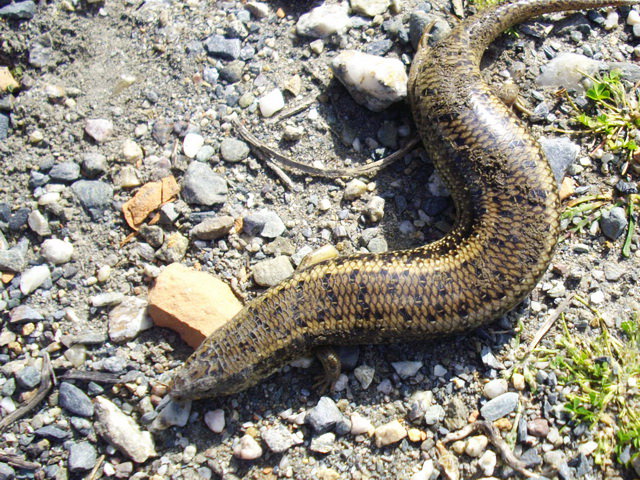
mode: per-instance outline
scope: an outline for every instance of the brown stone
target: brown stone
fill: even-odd
[[[576,186],[576,181],[569,177],[565,177],[562,182],[559,191],[560,200],[564,200],[574,194]]]
[[[195,348],[214,331],[231,319],[238,311],[242,309],[242,305],[226,283],[207,273],[193,270],[178,263],[172,263],[157,278],[154,286],[149,293],[149,301],[148,312],[156,325],[169,328],[177,332],[187,344]]]

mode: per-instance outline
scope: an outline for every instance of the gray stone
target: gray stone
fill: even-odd
[[[423,362],[419,361],[402,361],[400,362],[393,362],[392,366],[400,378],[404,379],[412,377],[418,373],[419,369],[423,366]]]
[[[620,72],[622,78],[634,84],[640,81],[640,65],[635,63],[627,62],[611,62],[607,65],[611,71],[616,71]]]
[[[113,190],[112,186],[104,182],[96,180],[79,180],[72,184],[71,188],[74,193],[83,207],[91,216],[95,220],[100,219],[104,214],[106,210],[110,208],[113,197]]]
[[[293,435],[284,425],[278,425],[273,427],[264,429],[261,432],[261,437],[271,451],[275,453],[280,453],[284,452],[290,448],[296,443]]]
[[[279,236],[285,231],[286,227],[278,215],[273,211],[264,209],[248,215],[243,218],[243,231],[249,235],[254,236],[259,235],[268,238],[275,238]]]
[[[29,64],[37,68],[44,68],[55,64],[54,57],[54,52],[52,48],[46,46],[39,43],[35,43],[29,51]]]
[[[164,238],[165,234],[162,228],[156,225],[146,225],[146,224],[141,227],[139,232],[142,238],[154,248],[158,248],[162,246],[164,242]]]
[[[107,160],[105,156],[101,154],[93,152],[89,152],[83,155],[82,164],[82,169],[85,175],[91,178],[99,177],[101,175],[105,174],[108,170],[108,165]]]
[[[182,193],[184,198],[187,203],[209,206],[225,202],[228,190],[226,180],[222,177],[214,172],[209,166],[201,162],[195,161],[189,165],[183,179],[183,189]]]
[[[603,213],[600,219],[600,227],[604,235],[611,240],[616,240],[626,229],[628,225],[625,209],[622,207],[615,207],[610,210]]]
[[[236,83],[242,80],[243,71],[245,66],[245,62],[238,60],[234,60],[226,65],[220,69],[219,73],[221,79],[231,84]]]
[[[95,447],[90,443],[86,441],[71,444],[69,448],[68,466],[70,471],[73,472],[90,470],[95,466],[97,459],[97,453]]]
[[[487,421],[494,421],[507,415],[515,410],[519,401],[519,395],[514,392],[507,392],[487,402],[481,409],[481,414]]]
[[[203,80],[212,85],[216,84],[219,78],[219,70],[214,67],[205,67],[203,71]]]
[[[542,73],[536,78],[536,84],[543,87],[564,88],[582,91],[584,90],[581,84],[585,74],[592,75],[598,72],[601,66],[607,65],[592,59],[585,56],[573,53],[562,53],[549,62],[548,64],[542,67]]]
[[[481,350],[481,359],[484,365],[497,370],[502,370],[506,367],[494,356],[490,348],[484,345]]]
[[[8,135],[9,126],[10,122],[10,118],[8,114],[2,113],[0,113],[0,141],[2,141],[6,139]]]
[[[336,404],[330,397],[321,397],[317,405],[308,411],[305,417],[305,423],[309,424],[313,429],[315,431],[319,433],[327,431],[334,427],[338,422],[342,420],[343,416]]]
[[[94,410],[91,399],[79,388],[68,382],[61,382],[59,390],[59,403],[61,407],[75,415],[78,415],[84,417],[89,417],[93,416]]]
[[[201,162],[208,162],[215,154],[216,150],[213,146],[209,145],[203,145],[196,154],[195,159]]]
[[[186,254],[189,244],[189,240],[179,232],[174,232],[166,239],[163,245],[155,254],[156,258],[168,264],[180,261],[183,259]]]
[[[565,174],[570,165],[575,161],[581,148],[567,137],[551,138],[544,137],[539,139],[540,144],[550,164],[558,185],[560,185]]]
[[[221,35],[213,35],[205,40],[204,47],[209,55],[215,57],[228,60],[233,60],[239,58],[241,47],[241,41],[238,39],[227,39]]]
[[[35,322],[42,321],[44,318],[42,314],[37,310],[30,306],[26,305],[21,305],[16,307],[11,311],[10,316],[10,323],[14,324],[17,323]]]
[[[388,251],[388,246],[387,242],[384,238],[378,237],[373,237],[367,244],[367,249],[372,253],[382,253]]]
[[[73,181],[79,178],[80,174],[80,167],[77,163],[73,162],[65,162],[54,165],[49,172],[51,179],[56,181],[69,182]]]
[[[1,17],[13,20],[28,20],[32,18],[35,14],[36,10],[36,6],[35,2],[31,0],[29,0],[16,3],[11,3],[4,7],[0,8],[0,17]]]
[[[41,437],[56,441],[61,441],[65,440],[71,436],[71,432],[67,430],[63,430],[59,428],[52,425],[48,425],[35,430],[35,435]]]
[[[160,412],[151,425],[151,429],[157,431],[164,430],[172,426],[178,426],[182,427],[185,426],[188,420],[191,409],[191,401],[181,402],[169,401],[166,405]]]
[[[363,389],[367,390],[373,381],[375,374],[375,368],[367,365],[360,365],[354,369],[354,375],[360,384]]]
[[[221,142],[220,149],[220,154],[224,160],[233,163],[244,160],[249,155],[250,149],[248,145],[244,142],[233,138],[226,138]]]
[[[28,239],[23,238],[12,248],[5,250],[0,250],[0,270],[9,271],[17,273],[22,272],[26,266],[26,256],[29,245]]]
[[[445,410],[441,405],[435,404],[430,406],[426,408],[424,416],[425,423],[428,425],[434,425],[440,422],[445,418],[446,414]]]
[[[5,463],[0,462],[0,480],[13,480],[15,477],[15,472],[13,468],[9,465]]]
[[[413,421],[417,421],[425,415],[427,410],[431,405],[433,401],[433,393],[430,391],[416,391],[409,399],[409,409],[408,418]]]
[[[227,235],[233,226],[234,224],[234,219],[230,216],[219,216],[221,217],[208,218],[194,227],[190,232],[193,237],[203,240],[214,240],[219,239]]]
[[[459,396],[454,396],[450,402],[446,405],[446,413],[444,421],[446,427],[450,430],[457,430],[462,428],[467,425],[470,412],[469,409],[464,402]]]
[[[270,287],[276,285],[290,276],[294,270],[291,264],[289,257],[281,255],[272,259],[262,261],[254,265],[252,269],[254,280],[258,285],[265,287]]]
[[[39,370],[32,366],[25,366],[17,372],[15,376],[17,384],[24,390],[31,390],[35,388],[40,384],[41,380],[41,374]]]

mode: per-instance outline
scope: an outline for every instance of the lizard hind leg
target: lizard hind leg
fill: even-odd
[[[314,353],[322,365],[323,369],[323,373],[317,376],[313,388],[321,395],[333,390],[341,372],[341,363],[338,355],[334,348],[327,346],[315,348]]]

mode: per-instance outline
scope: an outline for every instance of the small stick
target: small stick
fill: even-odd
[[[62,380],[69,380],[92,381],[96,383],[116,384],[121,382],[119,375],[111,374],[103,372],[86,371],[78,370],[68,370],[59,378]]]
[[[266,123],[272,124],[278,122],[295,115],[305,110],[317,101],[318,95],[312,95],[302,100],[301,103],[283,110],[273,117],[269,118]]]
[[[41,383],[35,396],[25,404],[3,418],[0,422],[0,432],[25,415],[38,405],[47,395],[49,391],[53,386],[55,382],[55,377],[51,368],[50,361],[48,353],[43,352],[43,361],[41,373],[42,377]]]
[[[473,433],[480,431],[484,433],[492,444],[499,452],[503,460],[509,467],[527,477],[537,477],[537,475],[526,468],[526,465],[519,459],[515,455],[511,450],[506,442],[502,438],[494,426],[489,421],[478,421],[468,425],[457,431],[447,434],[443,439],[438,442],[443,445],[455,441],[460,440],[467,437]]]
[[[295,187],[296,187],[294,183],[291,179],[275,162],[269,159],[266,159],[266,164],[272,169],[285,185],[289,190],[295,191]]]
[[[540,341],[548,331],[554,323],[555,323],[562,313],[564,313],[570,304],[573,298],[573,294],[571,294],[566,296],[564,300],[560,303],[554,312],[544,323],[538,330],[529,345],[527,349],[527,354],[531,353],[536,347]]]
[[[101,476],[100,474],[100,470],[106,458],[106,454],[102,454],[98,459],[95,465],[88,476],[87,476],[86,480],[95,480]]]
[[[33,462],[28,461],[16,454],[0,452],[0,461],[5,462],[15,467],[27,470],[36,470],[41,468],[41,465],[39,463]]]

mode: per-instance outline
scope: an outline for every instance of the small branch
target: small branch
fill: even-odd
[[[548,318],[538,330],[529,344],[527,348],[527,355],[533,351],[544,336],[552,326],[555,323],[562,313],[564,313],[569,306],[573,298],[573,294],[568,294],[558,306],[555,310],[553,314]]]
[[[418,137],[414,137],[404,147],[390,155],[382,159],[360,167],[341,169],[326,169],[310,166],[296,161],[284,155],[262,142],[236,120],[232,120],[237,132],[245,141],[251,145],[256,156],[266,162],[272,169],[274,165],[281,168],[299,173],[326,178],[334,178],[345,177],[350,178],[360,176],[370,176],[385,168],[404,156],[419,144],[420,140]],[[268,164],[272,161],[272,165]]]
[[[31,462],[26,460],[20,456],[16,454],[0,452],[0,461],[7,463],[14,467],[27,470],[36,470],[41,468],[40,464],[35,462]]]
[[[503,460],[509,467],[525,476],[530,478],[538,476],[526,468],[526,465],[519,459],[515,455],[511,450],[506,442],[502,438],[494,426],[489,421],[478,421],[468,425],[457,431],[449,433],[439,442],[443,445],[452,442],[463,439],[476,432],[480,431],[486,435],[491,443],[499,452]]]
[[[47,395],[49,391],[53,386],[55,381],[55,377],[52,370],[48,353],[43,352],[43,361],[41,373],[42,377],[41,383],[37,392],[31,400],[5,417],[0,422],[0,432],[25,415],[37,406]]]
[[[265,123],[271,124],[279,122],[285,119],[295,115],[305,110],[317,101],[318,95],[312,95],[304,99],[298,104],[280,111],[278,114],[268,119]]]
[[[121,383],[120,376],[103,372],[86,371],[78,370],[68,370],[59,378],[62,380],[76,380],[107,384],[114,384]]]
[[[100,470],[106,458],[106,455],[102,454],[98,459],[95,465],[88,476],[87,475],[86,480],[95,480],[101,476],[101,472]]]

